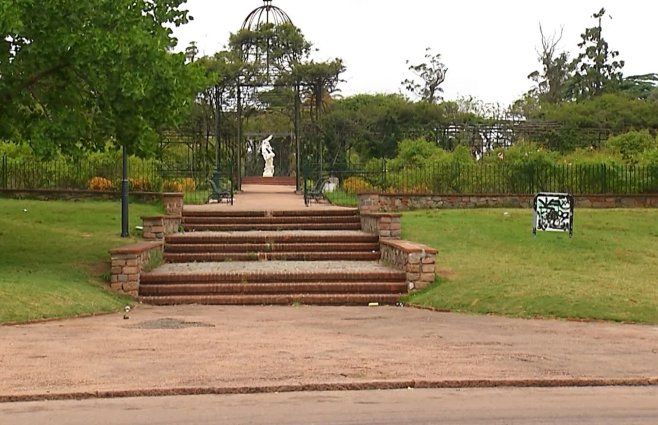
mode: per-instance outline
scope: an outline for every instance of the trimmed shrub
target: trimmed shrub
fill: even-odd
[[[87,186],[88,189],[94,191],[111,191],[114,189],[114,185],[112,181],[108,179],[101,177],[94,177],[88,181]]]
[[[343,183],[342,188],[346,193],[351,194],[356,194],[360,192],[364,192],[372,190],[373,186],[369,182],[364,179],[360,177],[353,176],[345,179]]]
[[[185,190],[184,186],[180,181],[176,180],[164,180],[162,186],[163,191],[166,192],[184,192]]]
[[[623,159],[629,163],[634,164],[638,162],[642,153],[652,149],[658,148],[658,139],[653,137],[646,129],[642,131],[632,131],[616,136],[609,138],[606,144],[607,148],[619,153]]]

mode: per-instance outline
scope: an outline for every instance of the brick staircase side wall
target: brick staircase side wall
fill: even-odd
[[[420,290],[425,288],[435,280],[436,276],[436,262],[437,250],[424,245],[402,240],[396,240],[389,239],[381,241],[381,262],[389,266],[393,267],[406,273],[406,279],[409,290]]]
[[[361,228],[364,232],[377,235],[383,238],[390,238],[399,239],[401,236],[401,214],[389,213],[361,213]]]
[[[184,199],[184,193],[179,193],[174,192],[172,193],[162,193],[162,199],[166,215],[173,216],[182,216],[183,211]]]
[[[140,279],[140,275],[148,266],[152,265],[152,261],[157,261],[162,258],[163,252],[163,243],[159,241],[155,242],[145,242],[114,249],[110,251],[111,263],[111,274],[110,285],[111,289],[136,297],[138,294]]]
[[[146,240],[163,240],[166,236],[174,233],[178,233],[182,222],[182,217],[180,216],[170,215],[172,216],[164,216],[142,217],[143,237]]]

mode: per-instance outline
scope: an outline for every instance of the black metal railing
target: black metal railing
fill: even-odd
[[[575,195],[614,194],[626,195],[635,194],[658,193],[658,164],[642,166],[629,165],[591,164],[521,164],[517,165],[505,164],[477,164],[471,165],[439,164],[431,166],[398,170],[328,170],[320,174],[317,170],[304,174],[305,194],[309,187],[317,189],[318,180],[322,180],[331,183],[324,187],[326,197],[333,198],[355,199],[357,193],[370,191],[396,193],[449,195],[455,194],[504,195],[529,195],[541,192],[566,192]]]

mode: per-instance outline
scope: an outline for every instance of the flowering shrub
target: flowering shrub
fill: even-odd
[[[176,179],[177,180],[167,180],[163,181],[163,183],[162,188],[164,192],[184,192],[184,185],[180,181]]]
[[[140,178],[130,178],[129,181],[130,189],[133,191],[148,191],[152,190],[153,186],[148,178],[144,177]]]
[[[114,189],[114,185],[111,180],[101,177],[94,177],[88,181],[87,186],[89,190],[96,191],[110,191]]]
[[[194,179],[192,178],[184,178],[179,181],[182,185],[185,192],[194,192],[196,189],[196,183]]]
[[[360,177],[348,177],[343,183],[343,190],[350,194],[356,194],[356,193],[368,191],[373,189],[373,186],[369,182],[364,179]]]

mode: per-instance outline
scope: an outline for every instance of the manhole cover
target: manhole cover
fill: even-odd
[[[177,319],[171,318],[163,318],[139,323],[129,327],[140,329],[182,329],[186,328],[209,327],[214,327],[216,325],[199,322],[189,322]]]

